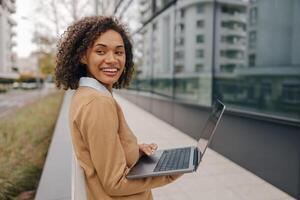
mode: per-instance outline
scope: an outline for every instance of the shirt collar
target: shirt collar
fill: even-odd
[[[111,92],[102,84],[97,80],[93,78],[89,77],[81,77],[79,81],[79,86],[85,86],[90,87],[99,91],[100,92],[101,92],[109,96],[113,96]]]

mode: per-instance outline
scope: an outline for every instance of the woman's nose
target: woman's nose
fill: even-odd
[[[115,57],[113,52],[108,52],[106,56],[105,61],[107,63],[111,63],[115,64],[117,61]]]

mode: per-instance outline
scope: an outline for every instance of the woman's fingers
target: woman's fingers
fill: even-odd
[[[158,147],[158,145],[154,143],[150,143],[152,144],[142,144],[138,146],[140,146],[140,150],[144,153],[149,156],[149,155],[153,155],[157,149]]]
[[[153,143],[152,142],[149,146],[154,150],[157,150],[158,146],[157,144]]]

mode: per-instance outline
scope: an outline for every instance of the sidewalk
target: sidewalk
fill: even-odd
[[[154,200],[196,200],[200,199],[211,200],[219,199],[226,200],[242,200],[255,200],[259,199],[266,200],[283,200],[294,199],[285,193],[234,163],[210,149],[208,149],[200,166],[196,173],[186,174],[175,182],[166,186],[153,190]],[[67,92],[56,127],[54,135],[49,151],[45,167],[42,176],[36,197],[37,200],[59,200],[70,199],[71,191],[71,145],[67,117],[69,104],[71,97],[71,92]],[[166,123],[117,95],[114,96],[123,109],[125,116],[129,125],[137,137],[140,143],[147,143],[154,142],[158,144],[159,148],[165,148],[178,146],[195,145],[196,141],[190,137]]]
[[[50,93],[54,89],[43,88],[41,89],[28,90],[16,89],[12,89],[5,93],[0,93],[0,118],[21,107],[31,102],[33,102],[37,99]]]

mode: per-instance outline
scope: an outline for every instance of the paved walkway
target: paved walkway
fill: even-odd
[[[21,107],[31,102],[33,102],[37,99],[50,93],[54,89],[45,88],[41,88],[43,89],[26,90],[18,89],[14,89],[10,90],[6,93],[0,93],[0,118]]]
[[[175,182],[169,185],[153,190],[154,200],[197,200],[201,199],[208,200],[227,200],[260,200],[287,200],[293,198],[275,187],[234,163],[212,150],[208,149],[200,166],[196,173],[186,174]],[[63,105],[56,127],[53,140],[51,144],[49,152],[37,194],[36,199],[40,200],[59,200],[70,199],[71,189],[70,177],[71,171],[71,149],[70,138],[67,120],[67,114],[71,93],[67,92]],[[154,142],[158,144],[160,148],[165,148],[178,146],[195,145],[196,141],[185,134],[119,96],[115,95],[115,97],[123,109],[126,118],[129,125],[138,138],[140,143],[147,143]]]

